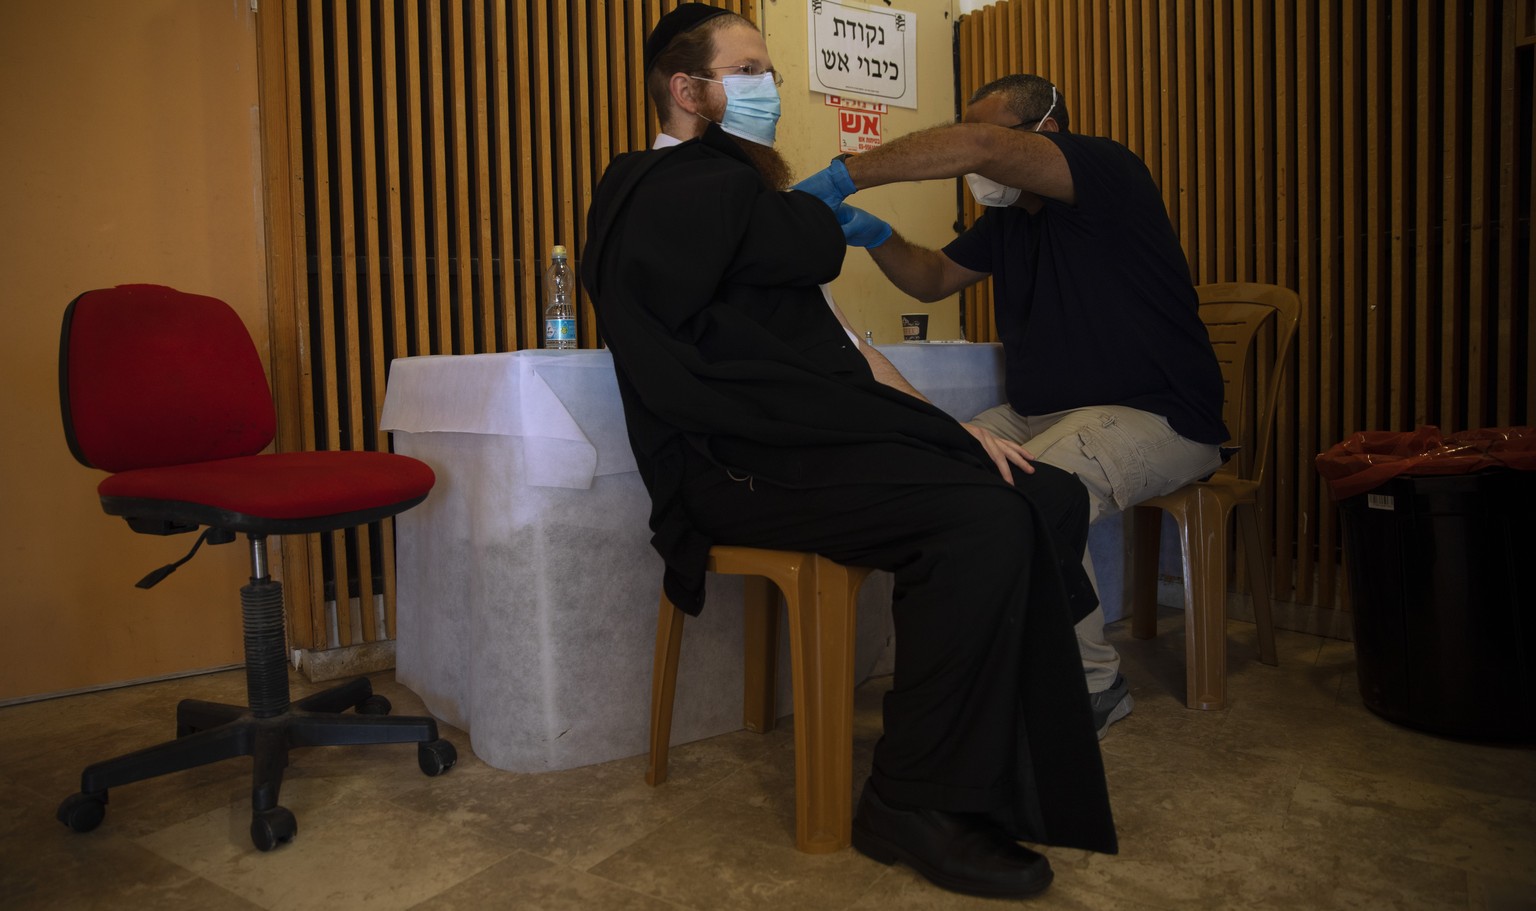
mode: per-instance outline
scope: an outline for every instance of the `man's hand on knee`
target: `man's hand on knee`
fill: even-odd
[[[962,426],[980,442],[987,454],[994,462],[1004,480],[1012,485],[1012,465],[1027,473],[1036,471],[1030,461],[1035,457],[1022,446],[998,436],[985,428],[971,423],[962,423]]]

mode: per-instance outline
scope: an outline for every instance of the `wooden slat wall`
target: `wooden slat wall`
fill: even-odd
[[[1076,132],[1109,136],[1138,151],[1159,183],[1196,282],[1257,281],[1283,284],[1299,291],[1305,307],[1280,420],[1267,519],[1275,546],[1274,585],[1280,598],[1330,607],[1343,602],[1336,509],[1314,472],[1313,455],[1356,431],[1436,424],[1447,430],[1532,423],[1536,391],[1536,323],[1531,317],[1536,241],[1532,231],[1536,2],[1515,0],[1004,0],[958,20],[962,98],[995,77],[1018,70],[1048,76],[1064,91]],[[992,340],[990,290],[982,287],[963,298],[972,340]],[[967,201],[966,223],[978,214]]]
[[[389,362],[399,356],[515,350],[539,345],[543,272],[551,246],[562,243],[579,256],[591,190],[612,155],[649,145],[657,126],[639,74],[644,35],[678,0],[267,0],[259,5],[259,30],[274,385],[280,411],[279,449],[388,449],[388,437],[377,429]],[[292,648],[322,649],[376,641],[394,636],[392,521],[367,528],[282,542]],[[582,299],[578,319],[581,346],[597,344],[590,306]],[[753,0],[732,0],[718,4],[756,20]]]
[[[1529,422],[1536,389],[1533,289],[1532,72],[1536,41],[1532,0],[1481,3],[1474,0],[1005,0],[959,20],[961,94],[1006,71],[1041,72],[1063,87],[1076,130],[1114,137],[1140,154],[1161,186],[1196,281],[1269,280],[1297,288],[1306,304],[1288,396],[1282,406],[1271,507],[1278,595],[1304,603],[1334,604],[1339,595],[1336,513],[1312,470],[1311,455],[1355,430],[1436,423],[1447,429]],[[612,155],[648,144],[656,125],[637,70],[644,34],[676,0],[481,0],[266,0],[260,11],[274,380],[280,407],[280,448],[387,448],[376,424],[389,360],[401,355],[509,350],[537,345],[546,252],[556,242],[580,251],[586,199]],[[393,636],[392,523],[366,529],[283,543],[294,647],[323,648]],[[994,339],[986,283],[964,296],[964,322],[973,341]],[[580,344],[596,344],[593,319],[582,301]],[[334,611],[355,600],[382,609]],[[724,3],[753,18],[753,2]]]

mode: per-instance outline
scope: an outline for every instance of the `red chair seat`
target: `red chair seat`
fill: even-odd
[[[215,525],[239,532],[255,531],[272,534],[312,532],[355,526],[395,513],[425,497],[436,480],[431,468],[416,459],[389,453],[357,451],[265,454],[183,465],[125,471],[104,479],[98,488],[104,510],[113,515],[176,520],[189,523]]]

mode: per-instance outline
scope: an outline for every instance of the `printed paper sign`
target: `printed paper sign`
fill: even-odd
[[[881,145],[881,114],[840,107],[838,114],[840,133],[840,151],[847,153],[861,153],[875,148]]]
[[[829,94],[852,95],[915,110],[917,106],[916,52],[917,38],[916,15],[902,10],[872,8],[834,0],[808,0],[810,71],[813,90]]]

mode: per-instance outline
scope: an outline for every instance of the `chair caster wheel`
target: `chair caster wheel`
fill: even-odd
[[[75,832],[88,832],[97,828],[105,818],[107,798],[104,791],[98,794],[79,792],[65,799],[59,807],[56,816],[59,821]]]
[[[269,851],[293,838],[297,831],[296,819],[290,811],[278,805],[270,810],[254,812],[250,829],[252,841],[257,849],[263,852]]]
[[[358,715],[388,715],[392,709],[392,705],[386,697],[378,694],[373,694],[357,705],[355,710]]]
[[[448,772],[456,763],[457,757],[456,749],[451,742],[443,739],[418,744],[418,763],[423,773],[431,778]]]

